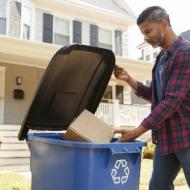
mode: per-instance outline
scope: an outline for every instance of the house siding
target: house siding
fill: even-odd
[[[43,37],[43,11],[39,9],[35,9],[35,40],[38,41],[42,41]]]
[[[0,63],[0,66],[4,66],[6,67],[5,80],[5,102],[4,119],[4,123],[9,124],[21,124],[23,120],[34,93],[40,80],[42,75],[43,75],[44,69],[43,69],[32,67],[17,65],[10,64],[6,63]],[[14,89],[22,89],[24,92],[24,99],[14,99],[13,95]],[[21,76],[22,78],[22,84],[20,85],[16,85],[16,76]]]
[[[122,50],[123,54],[123,57],[128,57],[128,31],[127,30],[123,32],[122,38],[123,46]]]

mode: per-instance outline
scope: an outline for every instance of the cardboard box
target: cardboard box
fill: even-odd
[[[63,137],[64,140],[81,141],[83,141],[93,143],[109,143],[111,140],[113,136],[113,129],[107,124],[101,120],[99,119],[93,114],[87,110],[84,110],[71,124],[68,128],[66,132]]]

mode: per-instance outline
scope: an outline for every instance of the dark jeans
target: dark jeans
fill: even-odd
[[[170,154],[165,155],[161,155],[158,150],[158,148],[156,145],[155,150],[153,162],[153,170],[152,175],[149,186],[149,190],[174,190],[174,187],[173,182],[179,172],[181,168],[183,169],[186,180],[189,187],[190,187],[190,149],[185,150]]]

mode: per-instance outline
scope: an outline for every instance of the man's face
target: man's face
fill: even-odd
[[[164,39],[164,32],[162,26],[162,24],[160,23],[153,22],[147,21],[139,25],[139,28],[141,32],[144,36],[144,40],[155,48],[160,47],[162,47]]]

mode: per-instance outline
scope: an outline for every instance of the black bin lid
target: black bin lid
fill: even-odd
[[[53,57],[48,66],[35,93],[33,100],[25,117],[18,135],[19,140],[25,139],[29,129],[54,131],[57,130],[66,130],[74,118],[75,118],[85,109],[89,110],[90,112],[95,113],[101,99],[109,81],[115,64],[115,56],[111,50],[88,46],[75,44],[73,45],[61,48]]]

